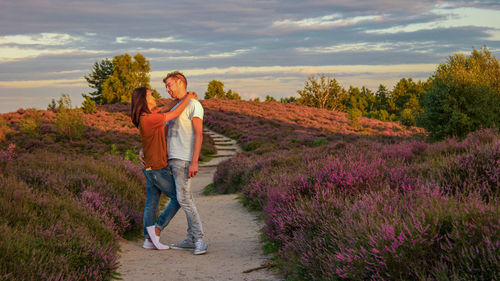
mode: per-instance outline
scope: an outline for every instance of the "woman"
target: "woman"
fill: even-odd
[[[148,182],[147,189],[147,199],[144,211],[143,222],[143,228],[145,240],[142,248],[153,249],[168,249],[168,247],[159,243],[159,237],[150,237],[146,229],[149,226],[154,225],[155,213],[158,207],[161,193],[163,193],[170,198],[170,202],[159,218],[165,226],[176,213],[180,207],[176,197],[176,191],[174,186],[167,183],[167,154],[164,127],[166,122],[178,117],[186,107],[191,99],[195,97],[195,93],[189,93],[180,102],[179,106],[170,112],[163,113],[168,110],[173,106],[168,106],[158,109],[154,109],[157,105],[156,100],[152,95],[150,90],[145,87],[135,88],[132,94],[131,111],[132,122],[140,131],[144,156],[145,167],[143,172]]]

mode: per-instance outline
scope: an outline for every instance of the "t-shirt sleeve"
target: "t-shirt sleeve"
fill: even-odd
[[[203,120],[204,110],[202,106],[199,102],[194,102],[193,104],[193,108],[189,117],[190,121],[191,120],[195,117],[197,117]]]

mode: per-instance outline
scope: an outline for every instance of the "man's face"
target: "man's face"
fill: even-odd
[[[180,94],[179,87],[182,86],[180,80],[181,79],[169,78],[168,77],[165,84],[167,93],[173,98],[182,98],[178,95]]]

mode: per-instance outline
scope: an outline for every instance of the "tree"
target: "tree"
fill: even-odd
[[[265,100],[265,102],[276,102],[277,100],[273,97],[269,95],[266,95]]]
[[[299,101],[302,104],[313,107],[323,108],[340,111],[344,110],[343,101],[346,96],[346,90],[339,84],[335,78],[328,77],[323,74],[320,74],[319,78],[313,75],[308,78],[305,83],[304,89],[297,91],[300,96]]]
[[[430,136],[434,139],[442,139],[448,136],[464,137],[470,132],[481,128],[500,127],[500,68],[498,59],[490,54],[489,49],[485,47],[479,50],[474,49],[471,55],[467,57],[461,54],[456,54],[448,59],[447,63],[439,65],[433,77],[430,87],[423,100],[425,110],[420,119],[420,123],[430,132]]]
[[[284,97],[280,98],[280,103],[292,103],[297,101],[297,98],[293,96],[289,96],[291,97]]]
[[[95,89],[95,91],[90,93],[87,95],[83,94],[84,99],[88,96],[94,101],[99,104],[103,104],[104,100],[102,96],[103,84],[108,78],[112,76],[113,72],[113,63],[107,58],[102,60],[99,62],[95,62],[92,69],[91,73],[84,77],[88,83],[89,87]]]
[[[135,61],[132,61],[132,57],[126,53],[122,55],[113,57],[112,65],[113,74],[104,81],[102,89],[102,96],[104,103],[112,103],[130,101],[132,91],[138,87],[144,87],[151,88],[149,83],[150,79],[149,73],[151,69],[150,67],[150,63],[142,54],[138,53],[133,57]],[[159,96],[155,90],[151,90],[155,96]]]
[[[224,87],[224,84],[220,81],[217,80],[213,80],[209,82],[206,93],[205,94],[205,99],[216,98],[222,98],[226,97],[223,87]]]
[[[348,90],[346,98],[343,103],[346,109],[358,109],[362,115],[367,115],[372,109],[375,105],[375,101],[376,99],[374,94],[367,88],[363,86],[361,90],[356,87],[350,86],[349,90]]]
[[[428,88],[428,84],[420,81],[414,82],[412,78],[402,78],[395,86],[392,92],[392,100],[396,108],[396,113],[399,118],[400,122],[405,125],[412,126],[416,124],[416,118],[423,110],[421,105],[421,101],[425,93]]]
[[[227,99],[234,100],[241,100],[241,97],[237,92],[233,92],[230,88],[226,93],[225,95]]]
[[[380,84],[378,89],[376,93],[375,92],[376,102],[376,110],[384,110],[389,113],[395,113],[396,109],[396,107],[392,99],[392,96],[390,92],[385,85]]]
[[[60,98],[56,101],[55,99],[52,99],[47,108],[47,109],[52,111],[55,112],[60,111],[66,109],[71,109],[72,107],[71,100],[68,94],[66,94],[62,93]]]

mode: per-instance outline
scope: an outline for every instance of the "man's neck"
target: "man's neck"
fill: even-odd
[[[184,98],[187,94],[187,91],[185,90],[181,92],[180,91],[178,99],[180,100]]]

